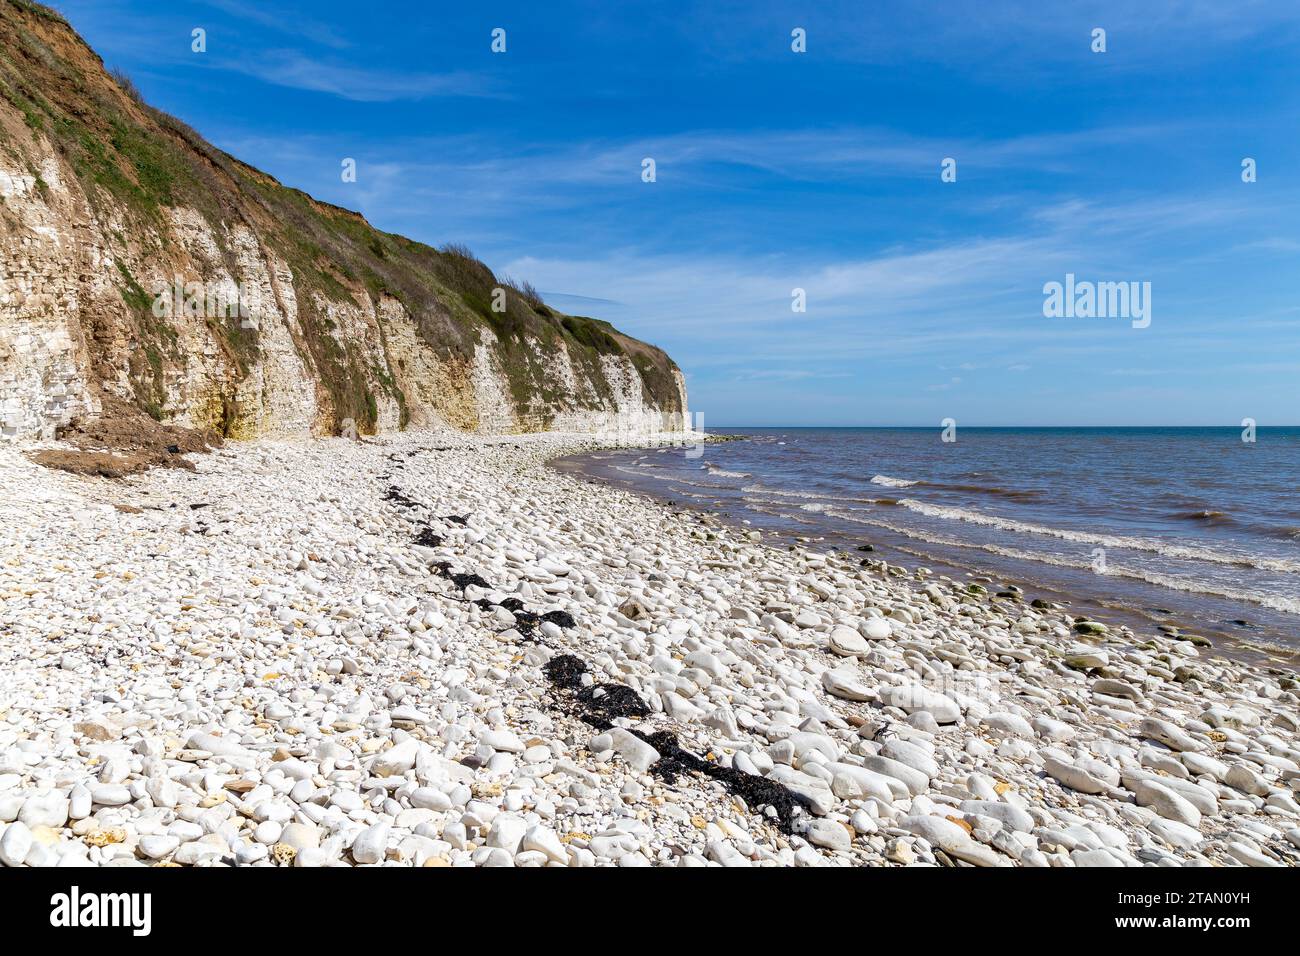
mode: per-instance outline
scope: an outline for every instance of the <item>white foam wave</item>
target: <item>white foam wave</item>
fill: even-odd
[[[641,468],[629,468],[620,466],[616,466],[614,470],[623,473],[640,477],[647,477],[663,481],[681,481],[683,480],[671,474],[654,474]]]
[[[870,479],[870,483],[892,488],[904,488],[916,485],[919,481],[895,478],[879,474],[874,476]]]
[[[1300,614],[1300,599],[1244,588],[1232,588],[1176,576],[1118,566],[1111,561],[1107,563],[1106,575],[1128,578],[1177,590],[1251,602],[1280,612]],[[857,517],[841,512],[826,512],[830,516],[853,522],[882,528],[912,538],[943,546],[975,550],[1023,561],[1035,562],[1081,570],[1094,570],[1093,564],[1089,561],[1042,553],[1034,553],[987,543],[965,541],[912,528],[901,527],[890,522]]]
[[[941,519],[962,521],[1019,533],[1050,537],[1108,548],[1138,550],[1162,555],[1168,557],[1284,572],[1300,572],[1300,561],[1251,555],[1238,555],[1147,539],[1055,528],[1000,517],[960,508],[936,505],[905,498],[898,502],[901,506],[920,514]]]
[[[812,524],[816,523],[812,519],[801,517],[788,511],[764,507],[756,504],[747,504],[748,509],[756,513],[765,514],[780,518],[786,521],[792,521],[801,524]]]
[[[742,487],[741,491],[747,494],[758,494],[786,498],[813,500],[875,504],[877,499],[848,496],[842,496],[782,490],[767,487],[761,484],[753,484]]]

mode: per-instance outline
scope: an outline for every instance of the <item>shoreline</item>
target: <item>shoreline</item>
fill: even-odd
[[[614,473],[628,470],[601,464],[603,449],[567,457],[551,463],[559,471],[588,481],[634,491],[669,507],[712,516],[742,530],[756,529],[787,544],[813,549],[853,552],[866,540],[872,545],[870,558],[896,564],[913,583],[932,578],[966,579],[989,586],[1011,585],[1028,601],[1035,596],[1059,605],[1062,610],[1074,609],[1077,616],[1094,618],[1137,631],[1160,630],[1167,634],[1183,636],[1215,655],[1264,667],[1300,669],[1300,646],[1286,643],[1280,635],[1255,636],[1244,620],[1237,629],[1198,617],[1194,614],[1155,605],[1141,606],[1097,592],[1089,592],[1034,577],[1032,560],[1025,568],[1009,570],[982,565],[978,557],[935,553],[936,543],[899,534],[897,529],[873,527],[855,532],[848,524],[840,528],[810,527],[803,529],[779,526],[801,519],[753,508],[748,516],[730,509],[719,499],[702,496],[676,496],[660,489],[659,481],[640,481]],[[657,451],[653,448],[626,448],[617,451]],[[727,436],[728,440],[744,440],[743,436]],[[1182,598],[1184,592],[1175,592],[1172,596]]]
[[[118,482],[46,472],[8,448],[0,452],[0,477],[18,492],[0,507],[12,535],[0,556],[0,858],[6,865],[886,865],[1293,865],[1300,861],[1300,699],[1293,676],[1202,652],[1185,641],[1096,626],[1074,627],[1068,611],[1005,605],[956,581],[931,580],[922,587],[858,565],[857,554],[774,548],[724,521],[557,471],[553,459],[611,447],[593,436],[545,434],[484,437],[427,431],[364,441],[250,442],[195,457],[196,471],[153,471]]]

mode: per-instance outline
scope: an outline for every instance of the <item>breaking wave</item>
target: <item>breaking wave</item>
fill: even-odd
[[[920,482],[913,480],[901,479],[877,474],[870,479],[870,483],[892,488],[904,488],[914,486]]]
[[[1105,575],[1134,579],[1180,591],[1248,601],[1271,609],[1287,613],[1300,614],[1300,599],[1242,588],[1228,588],[1176,576],[1118,566],[1112,561],[1107,564]],[[878,527],[912,538],[943,546],[975,550],[1023,561],[1035,562],[1081,570],[1093,570],[1093,564],[1089,561],[1021,550],[988,543],[966,541],[878,520],[837,512],[826,512],[829,516],[856,523]]]
[[[1152,539],[1112,535],[1055,528],[1000,517],[960,508],[936,505],[907,498],[899,500],[900,505],[919,514],[941,519],[962,521],[1025,534],[1050,537],[1109,548],[1139,550],[1170,557],[1265,570],[1287,572],[1300,572],[1300,561],[1258,556],[1228,554],[1207,549],[1167,543]]]

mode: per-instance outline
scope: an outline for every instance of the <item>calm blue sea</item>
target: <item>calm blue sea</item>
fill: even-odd
[[[808,428],[718,429],[713,432],[745,435],[745,441],[705,445],[701,456],[691,458],[680,448],[598,454],[569,464],[588,474],[781,533],[824,539],[826,546],[853,547],[869,542],[885,560],[976,574],[1066,596],[1083,610],[1112,609],[1210,636],[1227,636],[1252,645],[1300,648],[1300,428],[1259,427],[1254,443],[1243,442],[1240,428],[958,428],[954,442],[944,442],[939,428]]]

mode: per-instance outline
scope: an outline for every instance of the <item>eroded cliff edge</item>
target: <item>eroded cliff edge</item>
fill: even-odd
[[[463,249],[430,247],[374,228],[360,214],[312,199],[213,147],[183,123],[144,104],[127,79],[108,75],[100,58],[57,13],[28,0],[0,0],[0,436],[11,439],[51,438],[70,425],[128,406],[165,423],[237,437],[336,434],[352,425],[362,434],[437,424],[479,431],[596,430],[612,427],[681,428],[686,414],[684,377],[668,355],[593,318],[564,315],[546,306],[530,288],[500,279]],[[182,307],[158,311],[158,295],[180,284],[183,294],[167,298]]]

